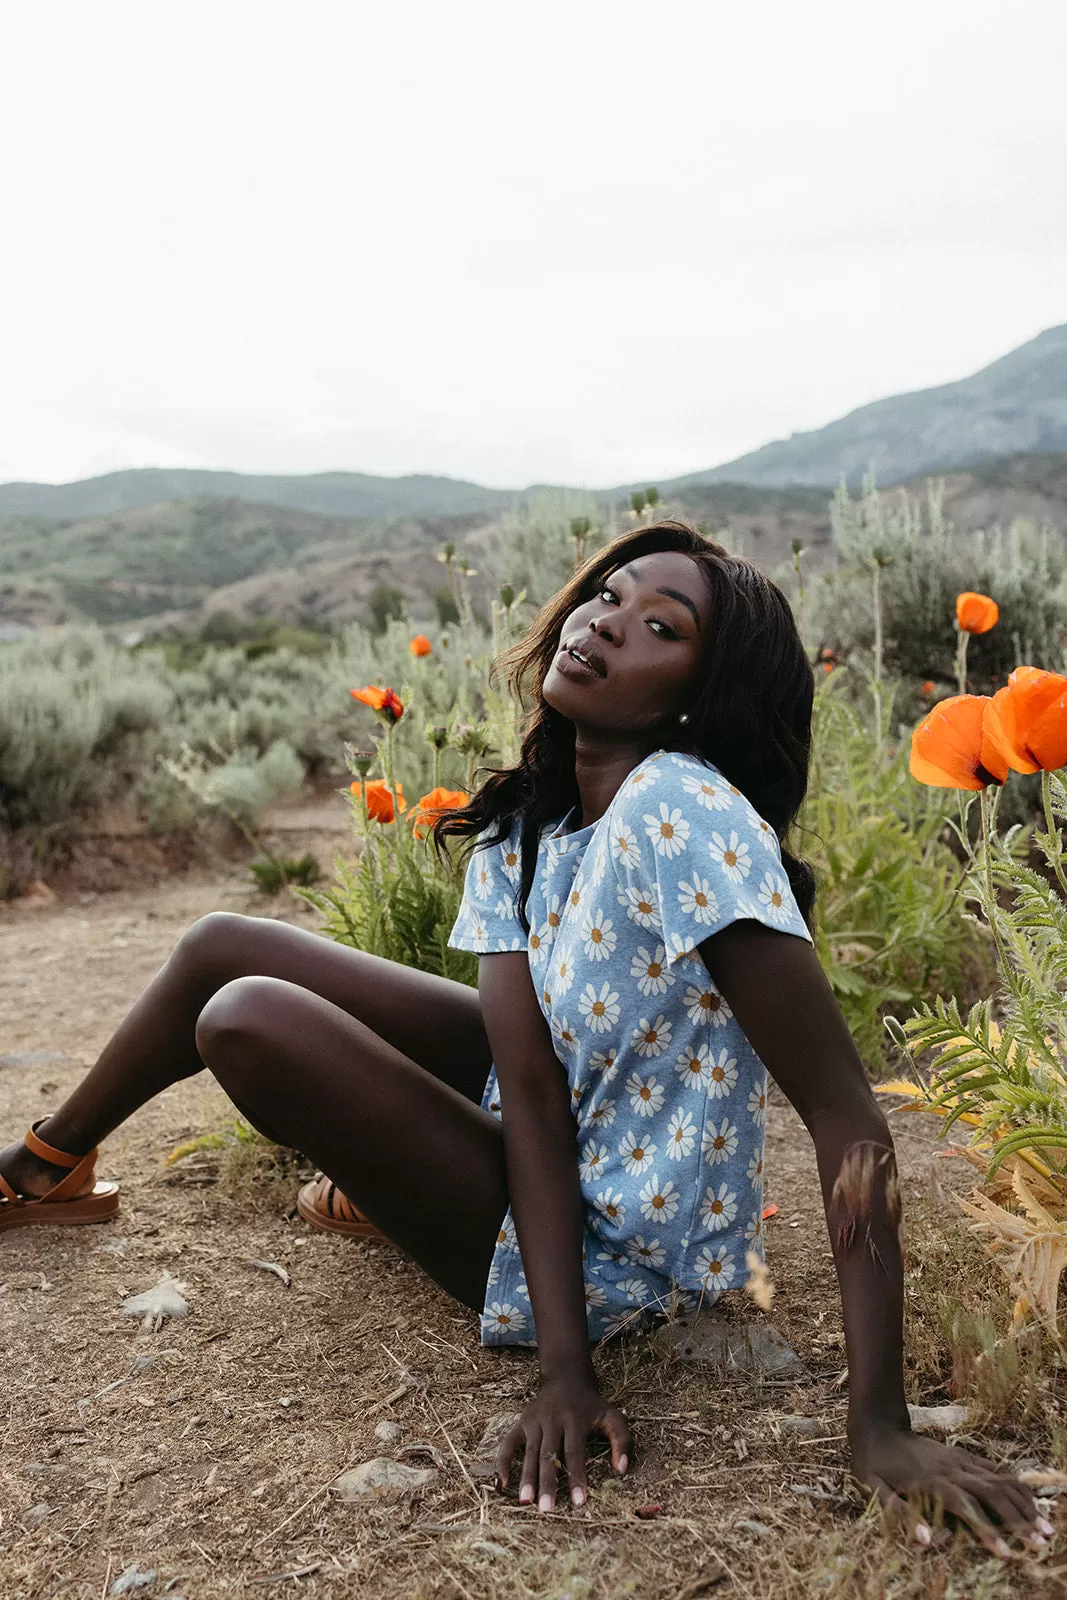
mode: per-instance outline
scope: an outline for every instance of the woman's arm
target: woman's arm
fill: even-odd
[[[899,1236],[900,1202],[892,1140],[838,1006],[811,945],[750,920],[740,920],[706,941],[700,949],[710,974],[760,1058],[800,1115],[814,1141],[829,1234],[841,1293],[849,1375],[848,1432],[855,1472],[891,1509],[904,1514],[903,1498],[911,1494],[936,1502],[969,1524],[989,1548],[1002,1555],[1009,1552],[997,1528],[1021,1534],[1035,1531],[1038,1512],[1026,1488],[980,1458],[911,1434],[903,1381],[903,1269]]]
[[[585,1456],[588,1433],[594,1429],[609,1436],[615,1470],[625,1471],[631,1443],[622,1414],[602,1401],[590,1355],[582,1262],[583,1208],[578,1169],[577,1133],[566,1074],[553,1049],[550,1033],[537,1003],[525,951],[484,956],[479,961],[479,996],[500,1089],[505,1159],[509,1194],[536,1327],[543,1388],[502,1445],[497,1469],[505,1486],[512,1457],[521,1448],[525,1451],[519,1497],[549,1511],[555,1503],[558,1462],[565,1462],[575,1504],[585,1502]]]

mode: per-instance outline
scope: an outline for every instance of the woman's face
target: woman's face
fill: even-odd
[[[559,648],[543,683],[543,699],[554,709],[577,724],[607,732],[635,731],[677,718],[695,698],[694,682],[710,623],[710,591],[699,565],[681,552],[666,551],[637,557],[605,578],[598,594],[572,611],[563,624]]]

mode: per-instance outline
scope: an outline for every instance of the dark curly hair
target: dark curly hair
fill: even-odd
[[[497,659],[492,670],[529,709],[518,764],[490,772],[465,809],[444,812],[433,825],[437,846],[452,837],[497,845],[520,819],[521,882],[517,902],[523,925],[528,929],[525,907],[534,878],[542,826],[559,820],[578,802],[574,724],[543,701],[542,685],[558,649],[563,624],[576,607],[591,599],[614,570],[644,555],[665,551],[683,552],[702,569],[710,590],[715,627],[708,629],[686,725],[664,720],[662,745],[711,762],[773,827],[782,846],[782,861],[802,914],[810,923],[816,885],[811,867],[788,852],[784,843],[807,791],[814,679],[787,600],[778,587],[752,563],[731,554],[683,520],[668,519],[620,536],[590,559],[541,610],[522,639]]]

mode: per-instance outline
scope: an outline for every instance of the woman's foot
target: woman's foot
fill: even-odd
[[[119,1205],[118,1184],[96,1180],[95,1170],[96,1148],[83,1155],[69,1154],[41,1139],[35,1129],[51,1119],[41,1119],[23,1138],[0,1151],[0,1231],[31,1224],[62,1225],[103,1221],[114,1215]]]
[[[50,1192],[67,1174],[67,1168],[49,1163],[32,1153],[23,1140],[18,1140],[0,1151],[0,1174],[17,1194],[28,1197],[40,1197]],[[78,1194],[91,1192],[95,1179],[89,1172],[84,1183],[78,1190]]]

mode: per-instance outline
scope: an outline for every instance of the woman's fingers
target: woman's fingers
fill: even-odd
[[[520,1503],[529,1504],[533,1502],[537,1493],[539,1462],[542,1439],[542,1429],[536,1425],[530,1425],[525,1432],[525,1447],[521,1472],[519,1496]]]
[[[876,1494],[887,1526],[896,1529],[923,1546],[929,1546],[932,1540],[932,1531],[928,1523],[922,1518],[915,1505],[879,1478],[872,1476],[869,1486]]]
[[[1010,1533],[1029,1538],[1039,1549],[1046,1541],[1037,1525],[1037,1511],[1031,1500],[1029,1507],[1019,1503],[1026,1494],[1024,1486],[1015,1484],[1009,1478],[987,1471],[980,1474],[968,1474],[955,1480],[961,1488],[989,1514],[992,1520]]]
[[[565,1426],[564,1441],[564,1458],[567,1471],[572,1502],[577,1507],[584,1505],[587,1497],[586,1454],[588,1435],[586,1428],[576,1419],[570,1419]]]
[[[554,1426],[551,1431],[542,1433],[539,1457],[539,1481],[538,1510],[544,1512],[555,1509],[558,1473],[561,1464],[558,1452],[561,1441],[557,1430]]]
[[[507,1488],[511,1469],[514,1459],[525,1439],[525,1428],[521,1423],[517,1423],[503,1437],[498,1448],[496,1460],[496,1471],[502,1490]]]
[[[943,1506],[945,1510],[970,1527],[982,1544],[992,1553],[1003,1558],[1011,1555],[1010,1547],[997,1527],[989,1519],[978,1500],[958,1483],[950,1479],[942,1477],[933,1481],[929,1492],[931,1497]]]
[[[597,1420],[596,1426],[608,1439],[611,1447],[612,1463],[614,1469],[619,1473],[625,1473],[628,1467],[631,1450],[631,1436],[629,1426],[621,1411],[614,1407],[608,1407]]]

